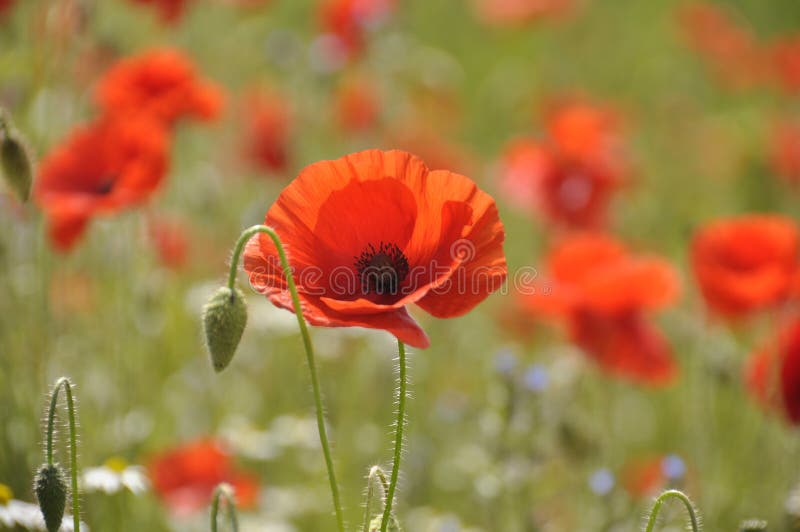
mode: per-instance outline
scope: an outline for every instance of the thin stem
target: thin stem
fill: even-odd
[[[307,326],[302,313],[302,308],[290,265],[283,246],[277,233],[270,227],[263,225],[256,225],[245,230],[239,238],[235,247],[229,274],[228,287],[232,289],[234,285],[238,266],[239,257],[247,241],[257,233],[265,233],[271,238],[278,252],[283,271],[292,300],[306,353],[314,397],[318,430],[328,474],[338,528],[340,532],[345,530],[338,487],[336,480],[324,418],[324,413],[313,348]]]
[[[403,437],[403,433],[405,422],[405,414],[407,387],[407,374],[405,346],[402,342],[398,340],[399,358],[399,379],[397,419],[395,427],[395,437],[394,458],[389,486],[387,491],[381,527],[381,532],[386,532],[390,519],[394,495],[398,478],[402,451]]]
[[[651,511],[645,531],[646,532],[653,532],[657,516],[664,501],[669,498],[679,498],[684,504],[690,517],[691,529],[694,532],[698,532],[701,530],[698,518],[693,504],[687,495],[678,490],[667,490],[660,495],[656,500]]]
[[[47,431],[47,444],[46,449],[48,465],[53,465],[54,461],[53,442],[53,436],[55,428],[55,415],[59,391],[63,387],[66,393],[69,429],[70,465],[72,510],[73,514],[73,524],[75,532],[80,532],[80,511],[78,486],[77,451],[76,416],[71,383],[67,377],[60,377],[55,385],[52,392],[48,416]]]
[[[229,518],[232,532],[238,532],[238,521],[236,512],[236,508],[231,486],[226,483],[222,483],[217,485],[214,491],[211,509],[211,532],[218,532],[217,524],[220,501],[221,498],[225,498],[227,510]]]
[[[370,470],[368,477],[367,492],[365,506],[365,512],[362,530],[362,532],[369,532],[369,527],[372,515],[371,508],[374,496],[374,486],[377,479],[381,488],[381,498],[383,499],[388,488],[388,482],[384,471],[378,466],[373,466]]]

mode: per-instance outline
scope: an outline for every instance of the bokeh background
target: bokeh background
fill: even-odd
[[[377,15],[356,22],[357,42],[348,44],[324,14],[328,0],[187,1],[168,17],[168,3],[115,0],[0,0],[0,106],[5,108],[36,161],[45,159],[75,128],[98,115],[93,87],[116,61],[156,47],[178,49],[194,63],[198,76],[220,87],[225,101],[214,121],[181,121],[171,133],[168,176],[148,202],[110,217],[98,217],[69,252],[56,250],[48,237],[46,212],[35,201],[21,204],[6,186],[0,194],[0,479],[19,500],[33,501],[32,477],[42,458],[42,418],[49,386],[62,374],[73,378],[80,405],[80,466],[139,464],[151,477],[158,458],[187,443],[214,440],[231,470],[258,485],[251,507],[241,512],[244,530],[333,530],[331,506],[315,427],[305,359],[293,316],[248,290],[249,324],[231,367],[215,374],[201,343],[200,308],[227,273],[230,250],[243,227],[259,223],[281,189],[307,164],[370,147],[405,149],[421,156],[432,168],[448,168],[470,176],[497,199],[504,226],[510,275],[524,266],[543,271],[546,251],[567,229],[535,208],[521,209],[504,190],[507,148],[515,138],[547,139],[548,111],[564,99],[612,110],[625,162],[624,184],[614,191],[601,226],[633,249],[668,260],[680,278],[680,298],[652,318],[668,340],[679,373],[669,385],[655,387],[607,373],[573,344],[563,330],[525,314],[511,284],[464,317],[443,321],[415,312],[432,341],[429,350],[412,350],[408,437],[397,512],[408,532],[638,530],[653,495],[669,486],[684,488],[700,507],[707,530],[735,530],[742,518],[765,517],[773,530],[793,530],[790,517],[800,449],[790,421],[755,401],[742,376],[746,358],[773,333],[776,312],[733,323],[709,315],[692,274],[689,245],[696,229],[711,220],[760,210],[799,217],[798,191],[781,160],[777,128],[800,117],[790,58],[775,67],[772,49],[800,34],[800,5],[792,0],[705,3],[724,14],[725,24],[698,23],[698,4],[675,1],[375,0]],[[354,329],[313,329],[345,513],[352,530],[361,522],[365,476],[373,463],[389,466],[396,345],[389,333]],[[94,531],[207,530],[207,508],[186,509],[153,485],[142,493],[83,490],[83,518]],[[685,516],[669,507],[663,525],[679,530]],[[521,12],[504,18],[491,10],[518,4]],[[254,144],[275,156],[253,157]]]

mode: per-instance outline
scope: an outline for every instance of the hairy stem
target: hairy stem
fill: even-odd
[[[338,487],[336,480],[324,418],[324,413],[313,348],[307,326],[302,313],[302,308],[290,265],[283,246],[277,233],[271,227],[264,225],[256,225],[245,230],[239,238],[235,247],[229,274],[228,287],[233,289],[235,282],[239,259],[245,245],[250,238],[259,233],[267,234],[271,239],[276,247],[293,304],[305,349],[315,403],[318,430],[328,474],[338,528],[339,532],[345,532],[344,523]]]
[[[699,532],[701,529],[695,508],[688,496],[682,492],[677,490],[667,490],[660,495],[656,500],[650,513],[645,532],[653,532],[658,514],[663,503],[669,498],[676,498],[682,501],[686,508],[690,518],[691,530],[694,532]]]
[[[394,457],[389,486],[386,494],[384,510],[381,526],[381,532],[386,532],[390,519],[393,501],[397,483],[402,452],[403,434],[405,423],[405,413],[407,389],[407,370],[405,346],[402,342],[398,340],[399,358],[398,356],[399,370],[398,407],[395,429],[395,438]]]
[[[62,386],[65,390],[67,405],[69,432],[71,494],[74,532],[80,532],[80,507],[78,487],[77,450],[76,416],[71,383],[67,377],[61,377],[56,382],[52,391],[48,415],[47,430],[46,456],[48,465],[54,465],[53,437],[55,429],[55,416],[59,392]]]
[[[224,498],[226,503],[227,513],[229,517],[230,524],[232,532],[238,532],[238,522],[235,503],[231,486],[225,483],[223,483],[216,486],[213,496],[211,510],[211,532],[217,532],[218,528],[217,522],[220,503],[220,499]]]

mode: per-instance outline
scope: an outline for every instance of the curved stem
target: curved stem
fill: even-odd
[[[218,532],[217,523],[220,501],[221,497],[225,499],[232,532],[238,532],[238,523],[235,503],[231,488],[227,483],[223,483],[216,486],[213,496],[211,510],[211,532]]]
[[[386,495],[384,510],[381,526],[381,532],[386,532],[390,519],[394,495],[398,478],[402,451],[403,437],[403,433],[405,422],[405,413],[407,389],[407,372],[405,350],[405,346],[402,342],[398,340],[399,356],[398,360],[399,366],[399,379],[397,419],[395,429],[395,437],[394,458],[389,486]]]
[[[653,532],[657,516],[664,501],[669,498],[678,498],[684,503],[690,518],[692,532],[700,532],[700,526],[696,511],[689,497],[682,492],[677,490],[667,490],[660,495],[656,500],[651,511],[645,531],[646,532]]]
[[[368,477],[367,493],[366,497],[364,518],[362,532],[369,532],[369,527],[372,515],[371,508],[374,496],[374,486],[377,479],[381,488],[381,498],[383,499],[388,489],[388,481],[384,471],[378,466],[373,466],[370,470]]]
[[[52,392],[48,416],[47,431],[46,457],[48,465],[53,465],[54,461],[53,442],[53,436],[55,428],[55,415],[59,391],[63,387],[66,393],[69,428],[70,465],[72,510],[73,514],[73,525],[75,532],[80,532],[80,511],[78,485],[76,417],[71,383],[67,377],[62,377],[57,380]]]
[[[338,486],[336,480],[324,418],[324,413],[319,382],[317,374],[313,347],[305,320],[303,316],[301,304],[290,266],[283,246],[275,230],[268,226],[262,225],[256,225],[245,230],[239,238],[235,247],[229,274],[228,287],[232,289],[234,285],[240,256],[247,241],[257,233],[267,234],[272,240],[276,247],[293,304],[304,345],[310,374],[315,404],[317,423],[320,439],[327,468],[330,485],[338,528],[340,532],[345,531]]]

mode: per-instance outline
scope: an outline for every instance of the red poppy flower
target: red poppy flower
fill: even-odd
[[[158,10],[162,22],[169,24],[174,24],[178,22],[184,12],[189,0],[128,0],[134,3],[145,5],[151,5]]]
[[[199,78],[191,61],[179,51],[171,49],[157,49],[121,60],[111,68],[99,82],[95,95],[97,102],[106,113],[117,114],[148,114],[171,125],[178,119],[189,116],[204,120],[210,120],[216,118],[222,107],[222,95],[219,88]]]
[[[779,85],[786,91],[790,93],[795,93],[800,92],[800,35],[783,37],[770,45],[770,54],[772,62],[772,73]]]
[[[734,19],[731,13],[720,6],[710,3],[696,2],[684,7],[679,13],[679,20],[687,42],[715,71],[722,80],[735,86],[748,86],[760,81],[765,61],[764,55],[752,31]]]
[[[677,275],[669,264],[659,258],[634,256],[621,243],[608,236],[596,234],[585,234],[568,237],[549,254],[547,264],[549,291],[526,296],[522,300],[522,307],[538,315],[554,317],[566,324],[572,341],[581,348],[606,371],[644,383],[656,385],[669,383],[675,375],[676,369],[669,346],[661,333],[645,319],[645,312],[662,308],[672,303],[677,296],[678,288]]]
[[[570,10],[574,4],[574,0],[475,0],[474,4],[477,15],[484,22],[490,25],[503,26],[513,26],[525,24],[545,18],[562,15]]]
[[[304,317],[314,326],[357,326],[387,330],[407,344],[422,348],[430,345],[427,336],[406,310],[412,302],[436,317],[454,317],[467,312],[503,284],[507,269],[502,247],[504,232],[493,199],[466,177],[443,170],[430,171],[420,159],[406,152],[367,150],[332,161],[322,161],[308,167],[284,190],[267,214],[265,223],[276,229],[288,251],[302,301]],[[293,308],[274,246],[266,234],[252,238],[245,249],[244,268],[250,276],[251,285],[281,308]]]
[[[378,120],[380,112],[380,104],[376,90],[366,79],[358,78],[348,78],[341,83],[337,90],[336,97],[336,112],[339,125],[346,130],[355,132],[367,130],[375,126]]]
[[[186,225],[175,218],[159,216],[151,219],[149,222],[149,234],[156,251],[159,260],[166,267],[173,270],[181,269],[186,263],[189,255],[189,239],[187,235]]]
[[[776,339],[752,355],[745,369],[745,378],[748,389],[758,401],[767,407],[781,411],[792,424],[800,424],[800,319],[794,318],[780,329]]]
[[[265,171],[282,172],[288,168],[291,133],[291,116],[288,102],[278,94],[271,92],[252,92],[246,96],[244,108],[245,136],[244,144],[247,158],[252,162],[254,166]]]
[[[508,146],[500,162],[501,187],[506,197],[518,207],[538,212],[551,222],[569,227],[589,229],[602,227],[606,221],[608,206],[621,183],[616,173],[612,172],[609,167],[589,160],[563,158],[547,146],[530,139],[518,139]]]
[[[787,297],[792,287],[793,277],[798,265],[798,230],[791,219],[775,215],[747,215],[739,217],[715,221],[701,228],[694,237],[691,250],[693,270],[703,296],[711,310],[723,316],[738,317],[775,305]]]
[[[0,0],[0,17],[2,17],[9,13],[15,2],[15,0]]]
[[[339,45],[347,58],[351,58],[362,52],[366,41],[365,32],[382,24],[394,11],[396,0],[322,0],[319,9],[321,24],[324,32],[336,38]]]
[[[774,124],[771,135],[769,150],[769,163],[774,172],[780,177],[790,183],[800,183],[800,123],[787,121],[782,121]]]
[[[227,482],[234,487],[237,505],[242,508],[252,508],[256,505],[258,493],[258,481],[254,476],[237,471],[233,465],[231,457],[219,443],[209,439],[201,439],[165,452],[153,458],[148,467],[149,474],[154,490],[175,514],[186,515],[205,508],[210,504],[214,488],[221,482]]]
[[[589,104],[579,100],[567,100],[551,106],[545,111],[546,130],[553,146],[562,158],[583,161],[605,165],[622,174],[622,166],[624,147],[620,117],[610,109],[602,106]]]
[[[159,186],[167,171],[167,135],[159,124],[144,117],[131,116],[123,120],[106,118],[73,131],[68,138],[42,161],[34,188],[34,198],[49,217],[49,234],[54,246],[62,252],[70,249],[85,229],[89,220],[96,215],[108,215],[145,201]]]

